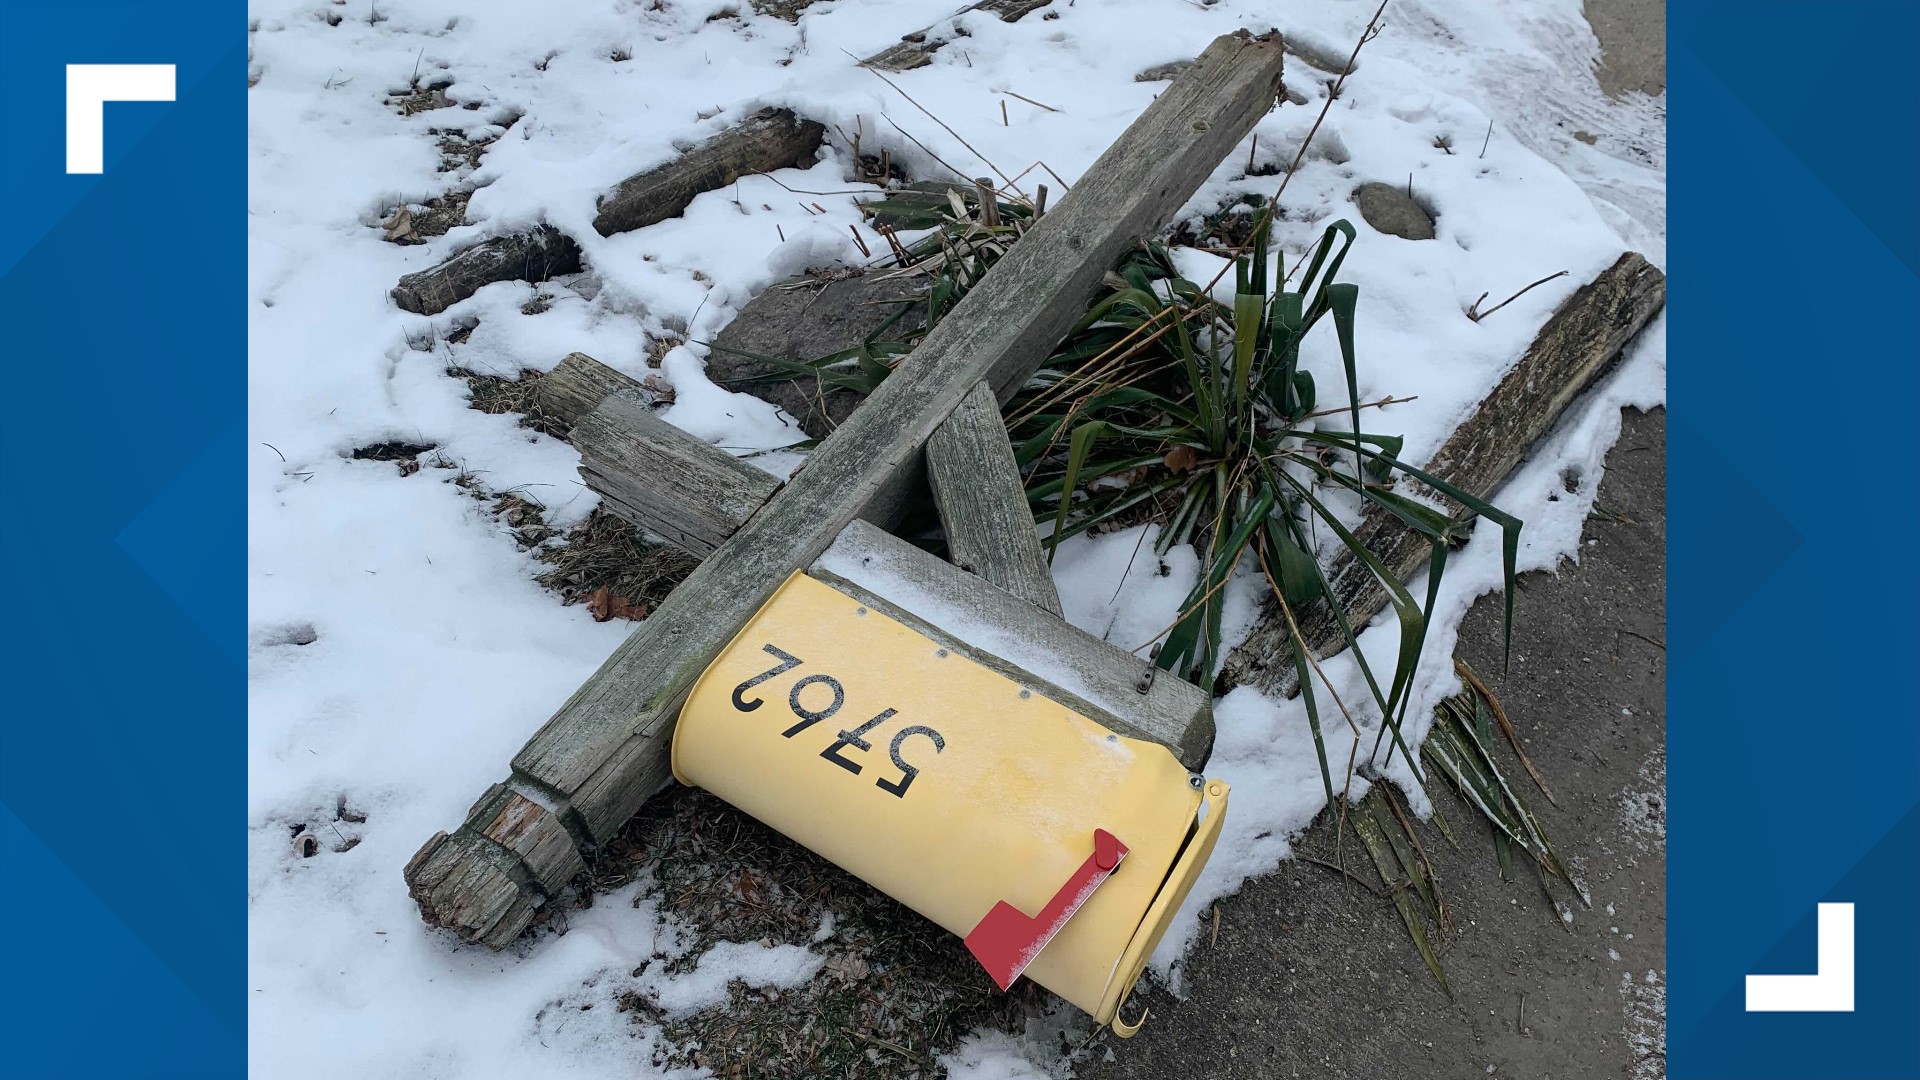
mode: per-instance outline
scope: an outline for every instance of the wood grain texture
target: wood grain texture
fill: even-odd
[[[781,486],[774,476],[673,426],[655,414],[649,401],[631,390],[617,390],[602,401],[570,430],[569,439],[581,456],[579,471],[587,487],[602,494],[608,509],[694,555],[706,555],[726,541]]]
[[[1155,667],[1149,661],[1095,637],[1013,595],[878,528],[857,520],[846,528],[808,573],[1015,681],[1024,684],[1120,734],[1166,746],[1189,770],[1200,771],[1210,754],[1215,732],[1208,693]]]
[[[955,565],[1057,617],[1063,614],[1060,599],[1041,545],[1001,413],[990,387],[984,382],[976,385],[930,439],[925,450],[928,480],[946,539],[949,558]]]
[[[1075,186],[932,331],[862,407],[814,452],[792,480],[694,571],[539,730],[512,762],[515,785],[539,790],[588,856],[669,779],[667,743],[684,696],[725,643],[791,572],[810,563],[856,518],[886,526],[897,521],[922,474],[923,445],[978,381],[987,380],[1001,402],[1025,382],[1083,313],[1105,274],[1132,246],[1157,232],[1273,104],[1279,88],[1284,54],[1277,37],[1239,33],[1220,38],[1154,101]],[[429,919],[457,926],[452,915],[428,912]]]
[[[1626,345],[1665,305],[1665,277],[1639,254],[1630,252],[1564,302],[1540,331],[1522,358],[1445,442],[1423,469],[1457,487],[1484,496],[1491,494],[1526,457],[1571,403],[1613,365]],[[1221,679],[1226,686],[1253,685],[1269,693],[1291,696],[1299,690],[1289,632],[1277,608],[1269,605],[1244,643],[1229,654]],[[1428,548],[1424,538],[1378,508],[1370,510],[1354,534],[1403,582],[1427,566]],[[1327,576],[1352,625],[1360,627],[1387,606],[1387,593],[1357,559],[1342,551]],[[1296,612],[1302,635],[1316,656],[1324,657],[1344,647],[1344,636],[1324,598]]]
[[[759,355],[789,361],[809,361],[859,346],[896,315],[899,319],[882,337],[900,340],[926,323],[925,278],[881,272],[870,272],[849,278],[799,278],[777,283],[758,294],[714,338],[706,359],[708,377],[721,387],[747,393],[776,405],[797,420],[808,437],[824,440],[866,397],[849,388],[822,386],[814,376],[793,377],[791,371],[755,358]]]
[[[514,856],[463,827],[456,834],[436,833],[407,864],[403,875],[427,925],[452,929],[462,937],[498,949],[510,944],[528,927],[548,895]]]
[[[512,942],[552,890],[565,883],[587,868],[572,837],[546,807],[504,784],[494,784],[473,805],[466,823],[454,834],[439,833],[409,861],[405,874],[409,889],[432,925],[447,925],[496,948]]]
[[[786,109],[762,109],[669,162],[626,179],[599,200],[594,227],[603,237],[632,230],[680,215],[697,195],[732,185],[741,177],[812,162],[825,131],[821,124],[801,119]]]
[[[531,231],[497,237],[467,248],[432,268],[404,275],[390,294],[401,309],[419,314],[434,315],[473,295],[482,287],[496,282],[519,280],[538,282],[559,275],[577,273],[582,269],[582,255],[575,241],[549,225]]]
[[[906,35],[896,44],[863,60],[862,65],[894,71],[906,71],[931,64],[931,56],[954,37],[949,29],[960,16],[976,10],[996,15],[1006,22],[1014,22],[1031,12],[1048,5],[1051,0],[979,0],[954,12],[937,23]]]
[[[650,407],[659,407],[661,395],[636,380],[582,353],[576,352],[567,355],[549,372],[540,378],[535,391],[535,406],[542,415],[570,428],[615,392],[626,391]]]

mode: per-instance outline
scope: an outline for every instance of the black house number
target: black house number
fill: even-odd
[[[791,739],[837,714],[845,703],[845,687],[833,675],[812,672],[797,679],[787,693],[787,705],[798,721],[781,732],[782,737]],[[892,766],[901,773],[896,779],[878,778],[875,786],[902,799],[920,770],[903,758],[903,747],[912,739],[919,736],[932,743],[935,754],[945,750],[944,736],[929,726],[915,724],[895,730],[887,747]],[[874,750],[867,738],[899,714],[897,709],[887,708],[853,729],[839,731],[837,738],[818,755],[857,777],[863,772],[863,765],[842,753],[851,750],[864,754]],[[763,645],[763,651],[780,661],[775,666],[740,683],[732,692],[732,703],[738,711],[750,714],[766,703],[764,698],[746,696],[750,690],[803,665],[804,661],[770,643]]]

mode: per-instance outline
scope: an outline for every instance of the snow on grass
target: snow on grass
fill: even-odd
[[[933,154],[970,176],[1035,169],[1020,184],[1076,178],[1165,85],[1132,81],[1138,70],[1194,55],[1219,33],[1271,25],[1344,57],[1373,4],[1056,4],[1013,25],[978,13],[927,68],[889,77],[970,141],[990,165],[854,62],[950,12],[953,0],[822,0],[795,27],[723,0],[532,5],[498,0],[256,0],[250,5],[249,382],[250,613],[249,883],[252,1064],[273,1077],[654,1076],[653,1034],[610,1004],[643,984],[665,1001],[708,1002],[734,978],[786,987],[813,974],[804,949],[721,946],[676,979],[630,974],[680,939],[646,896],[623,890],[513,954],[466,948],[422,926],[399,873],[421,840],[456,823],[532,731],[617,645],[626,629],[560,605],[532,581],[540,566],[456,479],[535,500],[561,530],[594,508],[567,444],[467,407],[468,386],[449,367],[510,377],[580,350],[638,378],[655,352],[678,395],[670,421],[730,449],[782,446],[794,432],[771,408],[703,379],[704,342],[765,285],[806,265],[856,260],[850,148],[833,133],[819,163],[700,196],[682,217],[609,239],[590,228],[597,194],[765,105],[784,105],[891,152],[916,177],[951,178]],[[1658,102],[1600,103],[1577,1],[1398,0],[1292,184],[1276,238],[1291,258],[1334,217],[1358,218],[1349,194],[1362,181],[1408,184],[1436,217],[1437,239],[1413,243],[1362,230],[1345,275],[1360,285],[1361,395],[1420,396],[1375,417],[1372,427],[1407,435],[1406,458],[1421,462],[1520,352],[1551,309],[1628,245],[1663,259]],[[1236,785],[1221,848],[1154,963],[1172,976],[1205,904],[1275,866],[1323,800],[1301,709],[1242,690],[1220,701],[1214,772]],[[1658,323],[1627,364],[1499,497],[1526,521],[1523,569],[1578,556],[1578,535],[1623,403],[1655,404],[1663,397],[1664,336]],[[1190,550],[1152,558],[1150,537],[1122,533],[1065,544],[1056,571],[1072,619],[1127,649],[1171,624],[1194,569]],[[546,221],[578,239],[591,270],[563,282],[496,284],[438,317],[401,313],[385,295],[398,278],[479,240]],[[1271,112],[1188,204],[1190,218],[1277,180],[1241,177],[1251,148],[1257,166],[1289,161],[1319,110],[1328,77],[1290,58],[1287,85],[1309,101]],[[1418,683],[1422,703],[1450,689],[1454,626],[1474,596],[1498,584],[1497,544],[1480,535],[1451,563]],[[946,1061],[957,1076],[1006,1076],[1057,1068],[1056,1039],[980,1036]],[[396,208],[471,187],[467,223],[412,247],[385,243],[379,224]],[[390,440],[428,447],[418,471],[351,457],[353,449]],[[1571,272],[1478,324],[1461,312],[1561,268]],[[1308,340],[1304,360],[1328,394],[1343,384],[1329,335]],[[1250,626],[1258,591],[1246,582],[1229,591],[1231,625]],[[480,159],[441,172],[447,137],[486,144]],[[405,113],[391,99],[438,86],[450,105]],[[1389,621],[1365,633],[1369,656],[1388,664],[1397,630]],[[1324,665],[1349,702],[1362,698],[1350,658]],[[1328,754],[1343,762],[1354,737],[1333,722]],[[1569,115],[1598,137],[1591,145],[1561,128]],[[1569,464],[1587,478],[1578,494],[1560,483]],[[295,850],[293,825],[320,841]]]
[[[736,981],[750,987],[785,989],[805,985],[819,972],[825,960],[800,946],[721,942],[704,953],[694,970],[677,978],[652,979],[639,985],[654,992],[658,1006],[670,1012],[683,1012],[723,1005],[728,999],[728,985]]]

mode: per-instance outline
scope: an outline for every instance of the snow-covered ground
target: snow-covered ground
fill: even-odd
[[[613,649],[627,629],[561,605],[532,580],[540,567],[451,476],[539,501],[556,527],[579,521],[594,507],[568,445],[467,407],[468,386],[449,366],[513,376],[579,350],[640,377],[653,339],[708,339],[766,284],[808,265],[862,261],[847,231],[859,216],[847,192],[851,155],[837,131],[889,149],[918,177],[947,175],[899,129],[973,176],[1044,166],[1071,183],[1165,85],[1133,81],[1142,69],[1195,55],[1217,34],[1270,27],[1343,57],[1376,5],[1370,0],[1280,6],[1251,0],[1060,1],[1011,25],[977,14],[928,67],[891,77],[976,149],[965,146],[854,61],[947,14],[955,0],[820,0],[793,26],[733,0],[594,0],[563,5],[481,0],[253,0],[250,106],[250,1054],[259,1076],[288,1077],[654,1076],[651,1034],[615,1010],[554,1007],[605,999],[645,957],[686,949],[643,892],[602,903],[521,956],[458,947],[422,926],[399,873],[421,840],[459,819],[531,732]],[[1498,378],[1558,302],[1629,247],[1664,262],[1664,99],[1605,100],[1590,71],[1596,47],[1575,0],[1394,0],[1288,192],[1280,240],[1297,252],[1333,217],[1360,219],[1347,194],[1365,180],[1408,183],[1437,216],[1437,240],[1409,242],[1364,229],[1343,275],[1361,286],[1360,394],[1419,397],[1380,419],[1420,462]],[[1241,690],[1217,702],[1218,744],[1210,771],[1235,785],[1221,848],[1188,905],[1196,909],[1276,866],[1324,801],[1301,707]],[[818,164],[699,197],[682,217],[606,239],[590,227],[598,193],[769,103],[826,122],[831,136]],[[1522,570],[1578,556],[1581,530],[1622,405],[1664,401],[1664,321],[1498,496],[1525,521]],[[1064,547],[1055,571],[1072,620],[1129,648],[1170,623],[1196,569],[1191,553],[1174,552],[1169,578],[1131,560],[1140,536],[1120,532]],[[479,239],[545,221],[580,240],[592,273],[540,286],[500,283],[432,319],[399,312],[386,295],[397,279]],[[727,447],[777,447],[795,437],[769,405],[708,383],[699,346],[678,344],[660,366],[678,394],[668,420]],[[649,985],[670,1008],[720,1002],[729,977],[774,987],[805,982],[819,966],[806,944],[717,946],[688,974]],[[1450,691],[1454,627],[1475,595],[1499,585],[1498,543],[1478,535],[1448,569],[1418,683],[1422,703]],[[1287,84],[1309,103],[1281,106],[1258,124],[1256,162],[1289,162],[1324,100],[1323,76],[1290,59]],[[386,244],[379,223],[397,204],[426,202],[454,187],[475,187],[466,225],[419,247]],[[1046,1039],[975,1038],[949,1063],[960,1076],[1042,1074],[1065,1067]],[[1276,178],[1245,178],[1245,141],[1188,204],[1196,216],[1243,192],[1270,193]],[[455,468],[404,475],[389,462],[352,460],[352,449],[389,439],[431,446]],[[440,172],[439,129],[491,141],[477,168]],[[1571,272],[1478,324],[1463,309],[1561,269]],[[453,106],[403,116],[387,98],[446,80]],[[1330,331],[1305,350],[1322,388],[1342,386]],[[1186,939],[1175,931],[1154,963],[1177,986]],[[1368,629],[1362,645],[1390,667],[1394,624]],[[1351,703],[1357,666],[1339,657],[1323,665]],[[289,841],[302,824],[321,844],[306,858]],[[1560,477],[1570,466],[1589,479],[1570,495]],[[1329,726],[1329,757],[1346,758],[1338,726]],[[1256,597],[1236,596],[1243,631]],[[552,306],[522,313],[538,291]]]

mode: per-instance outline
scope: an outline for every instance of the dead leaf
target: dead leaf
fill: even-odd
[[[856,954],[835,954],[826,961],[825,967],[828,974],[832,977],[847,983],[858,983],[864,981],[870,973],[870,966],[864,958]]]
[[[587,596],[588,611],[597,622],[605,622],[616,618],[635,621],[645,618],[649,611],[648,605],[612,593],[610,587],[604,585]]]
[[[396,209],[391,218],[382,223],[388,241],[402,243],[419,238],[415,228],[412,212],[408,206],[403,205]]]
[[[1177,474],[1189,471],[1198,464],[1198,452],[1192,447],[1184,444],[1176,446],[1165,455],[1164,463],[1169,470]]]
[[[758,880],[752,872],[745,870],[739,870],[728,876],[728,888],[736,900],[749,904],[758,905],[763,901],[762,889]]]

